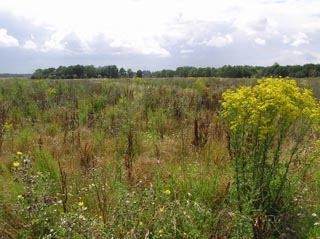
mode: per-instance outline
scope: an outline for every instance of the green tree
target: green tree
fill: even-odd
[[[134,71],[133,73],[132,69],[129,68],[127,71],[128,77],[131,78],[134,76]]]
[[[44,78],[43,71],[42,69],[38,69],[32,74],[31,79],[40,79]]]
[[[97,69],[92,65],[88,65],[84,67],[84,77],[87,78],[96,78],[97,76]]]
[[[142,71],[140,70],[138,70],[136,76],[140,78],[144,77],[142,75]]]
[[[85,69],[83,65],[74,65],[76,66],[72,66],[72,67],[74,78],[84,78]]]
[[[127,77],[127,73],[125,69],[124,68],[120,68],[119,72],[119,76],[122,78],[123,78]]]
[[[56,77],[59,79],[65,79],[66,77],[66,67],[64,66],[59,66],[56,70]]]

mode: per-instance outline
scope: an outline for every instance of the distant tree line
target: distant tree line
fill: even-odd
[[[38,69],[32,74],[31,79],[42,79],[46,78],[51,79],[64,79],[87,78],[111,78],[130,77],[134,77],[134,72],[130,69],[126,70],[123,68],[118,69],[116,65],[111,65],[99,67],[96,67],[92,65],[85,65],[87,66],[79,65],[74,65],[70,66],[59,66],[58,68],[54,68]]]
[[[82,66],[84,65],[60,66],[57,68],[37,69],[31,76],[32,79],[45,79],[43,78],[53,79],[100,78],[121,78],[144,77],[213,77],[236,78],[266,77],[272,76],[277,77],[291,77],[295,78],[316,77],[320,77],[320,64],[290,65],[282,66],[275,62],[272,66],[250,66],[246,65],[242,66],[236,66],[226,65],[220,68],[210,67],[200,68],[187,66],[175,68],[176,70],[164,70],[152,72],[139,70],[135,72],[130,69],[119,68],[115,65],[111,65],[98,67],[91,65]]]
[[[193,67],[179,67],[174,70],[165,70],[154,72],[152,73],[152,77],[213,77],[234,78],[267,77],[271,76],[278,77],[291,77],[295,78],[316,77],[320,77],[320,64],[291,65],[282,66],[276,63],[271,66],[247,66],[249,65],[241,66],[236,66],[226,65],[222,67],[218,68],[212,67],[199,68]]]
[[[18,74],[4,73],[0,73],[0,78],[27,78],[31,77],[31,74]]]

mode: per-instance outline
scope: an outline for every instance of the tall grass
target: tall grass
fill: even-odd
[[[173,79],[65,80],[1,80],[0,85],[0,142],[2,139],[2,152],[0,160],[0,238],[251,238],[255,237],[255,230],[262,226],[265,219],[258,214],[246,213],[239,211],[232,161],[228,151],[228,139],[224,131],[226,123],[220,116],[222,93],[227,89],[236,89],[240,86],[252,86],[257,83],[255,79],[221,79],[217,78],[199,79],[177,78]],[[319,235],[319,178],[318,148],[313,142],[318,138],[315,134],[307,146],[301,149],[300,160],[310,165],[302,169],[297,163],[294,168],[290,183],[295,190],[279,195],[283,198],[290,196],[293,200],[286,204],[282,215],[289,220],[281,220],[267,228],[280,238],[291,236],[297,238],[315,237]],[[314,79],[307,87],[316,89],[319,85]],[[286,228],[294,228],[289,235]]]

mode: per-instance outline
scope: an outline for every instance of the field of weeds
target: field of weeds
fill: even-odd
[[[251,104],[245,94],[239,104],[234,104],[244,91],[236,91],[241,86],[246,86],[252,100],[263,100],[261,96],[274,82],[262,88],[255,88],[258,83],[256,79],[195,79],[191,78],[155,79],[136,78],[111,80],[43,80],[9,79],[0,81],[0,238],[225,238],[317,238],[320,234],[320,181],[319,160],[320,156],[317,126],[319,88],[319,79],[300,80],[297,85],[312,90],[315,98],[305,92],[300,94],[298,86],[285,84],[287,80],[277,79],[283,83],[283,88],[276,86],[270,90],[284,89],[278,93],[288,96],[293,108],[277,107],[282,98],[270,98],[275,104],[260,105],[258,117],[247,121],[254,111],[255,104]],[[258,119],[265,119],[267,125],[264,133],[260,135],[264,121]],[[247,108],[248,114],[241,122],[236,120],[244,115]],[[258,175],[270,175],[261,179]],[[251,94],[249,89],[258,89]],[[279,123],[279,128],[271,127]]]

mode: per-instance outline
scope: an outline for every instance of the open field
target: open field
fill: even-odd
[[[263,209],[253,207],[256,203],[239,207],[238,192],[236,187],[234,164],[230,152],[227,122],[221,115],[223,94],[227,89],[236,89],[241,86],[256,86],[257,79],[183,78],[163,78],[155,79],[135,78],[137,79],[49,80],[3,79],[0,83],[0,238],[220,238],[316,238],[320,236],[320,156],[318,134],[313,131],[302,139],[308,142],[294,152],[294,160],[285,181],[287,186],[276,199],[281,205],[273,215]],[[298,86],[312,89],[316,99],[320,99],[320,78],[298,80]],[[271,185],[277,188],[277,182],[271,181]],[[279,168],[280,173],[285,168]],[[289,148],[289,144],[282,147]]]

